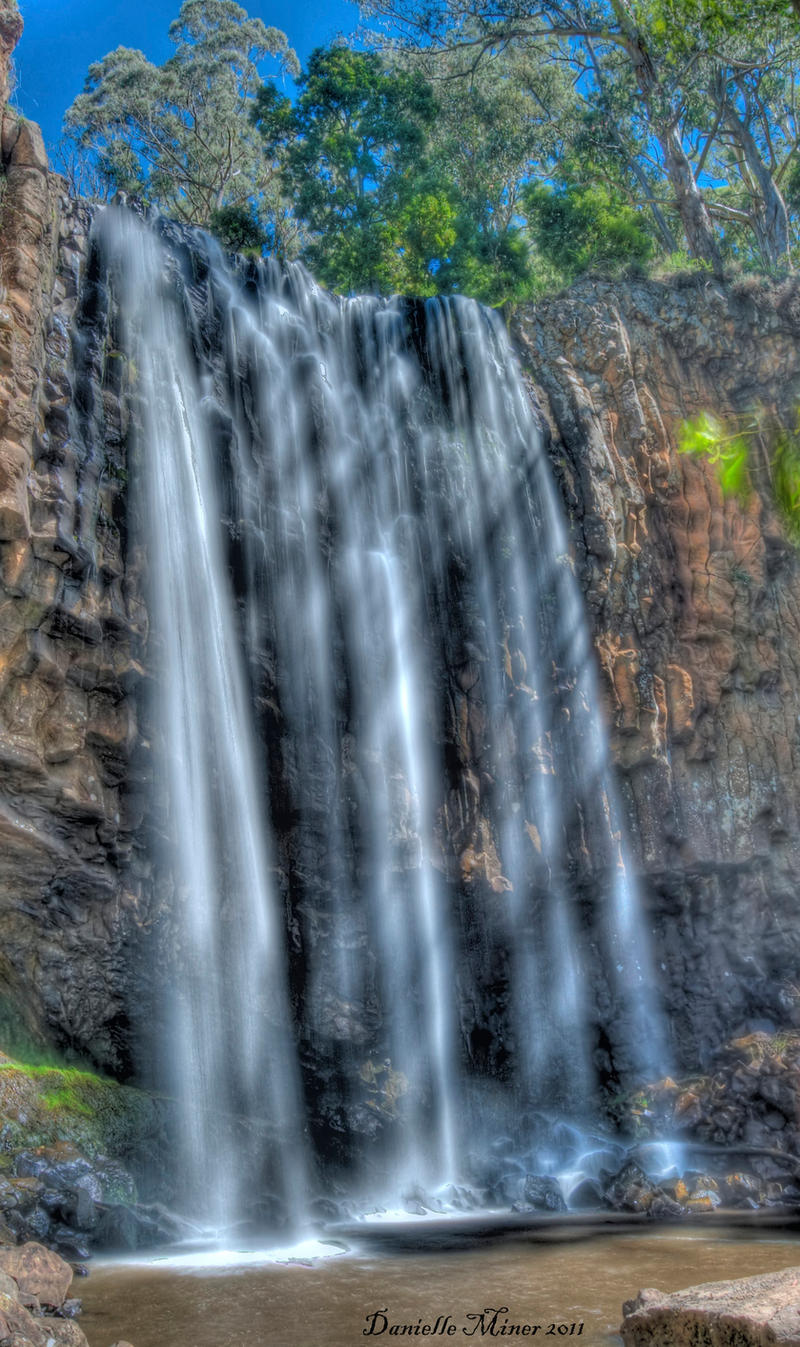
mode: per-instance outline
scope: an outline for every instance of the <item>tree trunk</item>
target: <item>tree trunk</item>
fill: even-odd
[[[721,91],[724,123],[740,147],[758,194],[754,199],[753,222],[758,246],[766,267],[790,269],[788,212],[782,195],[768,167],[764,162],[748,125],[739,117],[726,92]]]
[[[612,118],[609,118],[609,128],[617,144],[646,199],[662,243],[668,253],[676,252],[678,248],[677,241],[659,204],[651,198],[651,189],[642,167],[630,153]],[[598,58],[592,39],[586,39],[586,47],[592,64],[599,89],[604,95],[606,83],[601,63]],[[582,11],[581,20],[585,21]]]
[[[685,151],[677,128],[669,113],[668,100],[664,100],[657,73],[632,9],[625,0],[610,0],[617,16],[648,118],[662,151],[666,170],[675,198],[675,202],[691,255],[710,264],[716,277],[722,276],[722,260],[712,220],[701,192],[695,180],[691,164]],[[659,105],[664,101],[666,110]]]
[[[702,194],[696,183],[691,164],[681,142],[677,129],[673,126],[660,125],[657,119],[653,117],[653,125],[664,155],[665,163],[676,201],[676,205],[692,256],[710,263],[715,276],[720,277],[723,271],[722,259],[712,221]]]

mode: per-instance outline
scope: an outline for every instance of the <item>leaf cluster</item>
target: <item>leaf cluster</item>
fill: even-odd
[[[211,228],[231,250],[302,257],[322,282],[339,291],[465,292],[494,305],[521,300],[594,270],[607,274],[687,263],[720,273],[724,266],[785,272],[800,244],[800,31],[791,0],[766,0],[771,24],[756,33],[746,0],[492,0],[369,0],[385,31],[369,51],[340,43],[314,52],[298,80],[295,101],[260,69],[268,58],[297,75],[298,67],[285,35],[251,17],[233,0],[185,0],[169,32],[175,53],[159,67],[138,52],[120,47],[90,68],[84,91],[67,112],[64,160],[76,186],[105,195],[124,189],[184,220]]]
[[[745,500],[751,495],[751,450],[755,437],[763,433],[762,415],[756,415],[743,427],[733,430],[709,411],[683,424],[678,446],[679,452],[700,457],[716,468],[723,493]],[[798,421],[793,433],[782,430],[774,436],[771,456],[771,484],[774,501],[788,533],[796,544],[800,546],[800,408],[798,408]]]

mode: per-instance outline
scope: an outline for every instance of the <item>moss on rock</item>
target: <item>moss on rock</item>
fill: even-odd
[[[0,1053],[0,1167],[4,1155],[9,1157],[24,1148],[55,1145],[60,1142],[69,1142],[88,1158],[110,1156],[128,1163],[154,1154],[163,1135],[163,1108],[161,1101],[143,1091],[82,1069],[39,1063],[26,1063]]]

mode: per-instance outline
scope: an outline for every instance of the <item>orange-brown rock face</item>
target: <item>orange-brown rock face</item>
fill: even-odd
[[[119,1061],[124,1039],[122,944],[138,915],[131,810],[128,800],[130,755],[138,740],[130,691],[138,680],[137,641],[144,621],[134,585],[125,573],[120,532],[124,426],[103,352],[81,349],[74,360],[72,344],[82,336],[70,333],[87,246],[87,216],[64,196],[64,181],[49,172],[40,130],[6,108],[2,124],[2,200],[0,204],[0,945],[0,1022],[20,1018],[33,1038],[60,1040],[109,1065]],[[8,84],[8,55],[22,28],[16,9],[0,2],[0,93]],[[104,460],[96,463],[81,449],[80,418],[90,418],[103,426]]]
[[[798,723],[800,708],[800,556],[787,540],[770,499],[767,445],[757,441],[752,454],[757,489],[746,504],[722,495],[713,466],[677,451],[681,422],[702,411],[746,417],[759,403],[777,423],[794,427],[800,395],[800,286],[725,287],[706,280],[682,287],[672,283],[581,283],[566,296],[542,303],[518,319],[516,338],[553,432],[552,457],[568,509],[604,680],[613,751],[623,779],[633,843],[639,857],[679,1059],[687,1063],[754,1021],[797,1022],[800,896],[795,879],[800,861]]]
[[[4,107],[10,95],[12,82],[11,71],[11,60],[14,49],[19,40],[23,30],[23,22],[15,0],[0,0],[0,107]]]
[[[746,504],[723,498],[712,467],[676,452],[681,420],[701,411],[746,415],[758,401],[777,422],[794,427],[800,395],[800,285],[731,289],[703,279],[690,283],[586,283],[519,316],[515,335],[553,433],[552,458],[572,524],[575,558],[591,615],[615,755],[655,935],[656,963],[675,1039],[675,1068],[703,1063],[721,1042],[752,1030],[800,1024],[800,863],[798,729],[800,706],[800,561],[770,503],[766,444],[753,451],[757,489]],[[144,832],[158,829],[156,805],[146,813],[138,790],[149,759],[136,711],[148,633],[137,560],[124,538],[127,418],[123,359],[114,341],[115,315],[87,245],[88,218],[48,168],[39,130],[6,111],[3,121],[0,228],[0,1028],[9,1005],[34,1037],[66,1043],[110,1067],[123,1061],[128,1044],[125,1006],[144,999],[130,962],[152,906]],[[509,888],[507,860],[484,812],[481,765],[488,733],[479,659],[454,647],[452,688],[443,736],[453,769],[437,832],[439,868],[481,913],[502,906]],[[19,14],[0,0],[0,94],[8,85],[8,55],[19,32]],[[597,898],[584,839],[576,835],[572,852],[588,906]],[[408,790],[399,783],[393,821],[398,849],[410,842]],[[507,645],[506,675],[521,695],[528,695],[521,652]],[[545,775],[556,773],[551,742],[529,745]],[[524,821],[534,865],[543,848],[535,818]]]

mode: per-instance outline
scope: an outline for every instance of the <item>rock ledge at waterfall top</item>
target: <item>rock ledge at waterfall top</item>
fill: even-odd
[[[712,1347],[765,1347],[768,1343],[780,1347],[800,1347],[800,1266],[778,1272],[735,1280],[703,1284],[668,1294],[652,1289],[643,1289],[637,1297],[623,1306],[624,1319],[620,1329],[625,1347],[695,1347],[699,1343]]]

